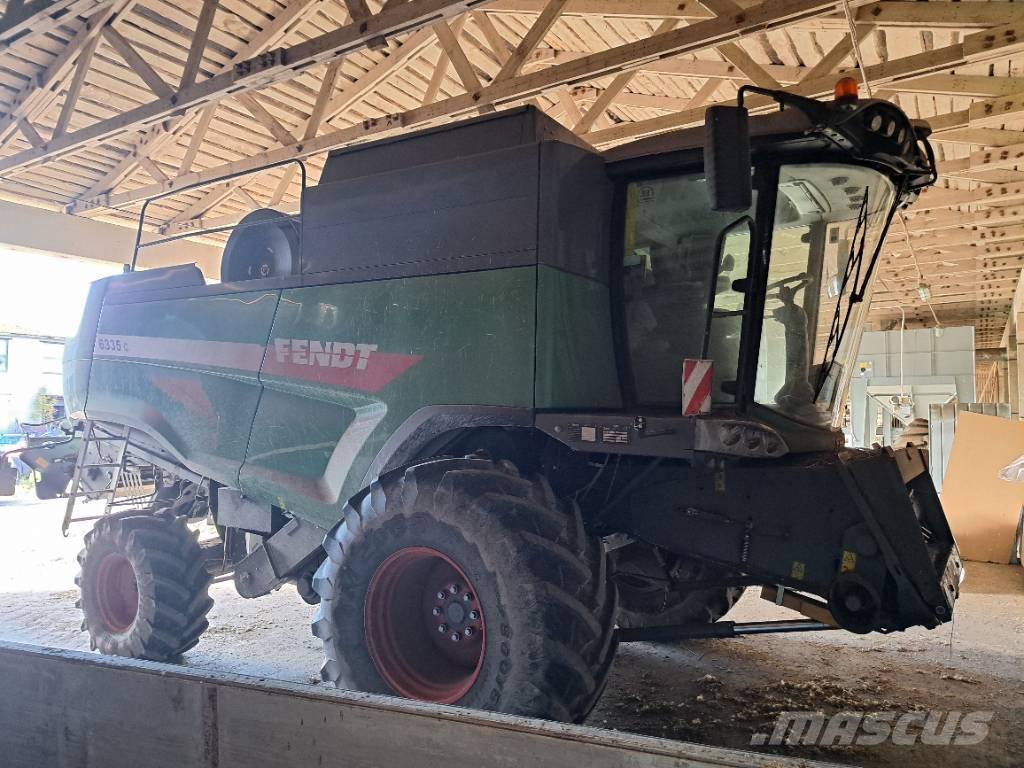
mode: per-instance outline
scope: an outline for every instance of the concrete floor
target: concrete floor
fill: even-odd
[[[692,642],[679,645],[636,644],[621,647],[606,694],[587,722],[591,725],[747,749],[753,732],[763,732],[783,710],[858,711],[985,710],[994,712],[989,737],[978,746],[880,746],[839,748],[791,747],[788,755],[874,766],[1024,766],[1024,568],[971,563],[953,624],[936,631],[914,630],[891,636],[860,636],[839,632]],[[0,541],[0,638],[77,649],[88,649],[88,639],[79,629],[81,614],[74,608],[76,559],[87,524],[76,526],[66,540],[59,533],[63,502],[38,502],[31,496],[0,500],[0,519],[7,533]],[[216,604],[210,616],[211,629],[182,662],[189,667],[319,683],[320,647],[307,628],[312,611],[290,587],[258,600],[242,600],[228,582],[211,588]],[[792,617],[791,613],[760,600],[751,590],[728,617],[739,621]]]

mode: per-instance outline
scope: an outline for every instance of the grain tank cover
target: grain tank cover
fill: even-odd
[[[303,273],[313,279],[336,282],[447,273],[543,264],[606,282],[612,200],[612,188],[601,156],[556,122],[530,106],[476,119],[455,127],[446,126],[330,153],[319,184],[307,191],[303,207]]]
[[[336,149],[329,153],[320,181],[321,185],[358,177],[378,174],[507,149],[524,145],[555,141],[587,149],[591,148],[559,123],[533,107],[522,107],[465,121],[456,127],[442,126],[356,146]]]

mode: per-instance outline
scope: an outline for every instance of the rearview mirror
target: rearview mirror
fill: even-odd
[[[706,175],[712,209],[718,211],[745,211],[752,205],[751,157],[748,112],[745,107],[713,106],[706,109],[704,158]]]

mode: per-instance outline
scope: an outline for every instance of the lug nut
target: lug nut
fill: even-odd
[[[457,584],[453,584],[448,587],[449,592],[453,595],[457,594],[460,590],[460,586]]]
[[[438,627],[438,632],[443,634],[447,632],[449,628],[448,628],[447,624],[442,623]]]
[[[479,611],[474,609],[469,612],[469,616],[470,620],[475,621],[479,619],[480,615]]]
[[[436,617],[437,616],[441,616],[442,612],[441,608],[435,606],[432,610],[432,615]]]
[[[460,636],[457,632],[453,632],[450,636],[451,641],[455,642],[459,642],[460,638]]]
[[[475,631],[472,627],[466,627],[463,631],[464,636],[468,638],[469,638],[473,636]]]
[[[466,602],[470,602],[474,599],[474,595],[470,592],[466,592],[463,596],[463,601]]]
[[[439,600],[443,600],[447,598],[447,596],[446,592],[442,590],[437,593],[437,597]]]

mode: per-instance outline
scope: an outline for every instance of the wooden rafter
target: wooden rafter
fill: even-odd
[[[568,0],[547,0],[547,3],[522,40],[506,60],[494,80],[501,80],[513,77],[519,72],[528,57],[544,38],[557,20]]]
[[[21,120],[33,121],[56,101],[65,78],[71,71],[78,57],[103,30],[106,25],[120,12],[129,8],[136,0],[119,0],[98,11],[80,24],[70,42],[38,76],[24,86],[12,99],[12,107],[5,116],[0,117],[0,147],[5,145]]]
[[[124,60],[130,67],[160,99],[169,100],[174,96],[175,92],[154,69],[144,57],[113,26],[107,26],[103,31],[103,36],[111,46]]]
[[[228,184],[226,196],[221,194],[218,186],[204,192],[203,199],[170,220],[164,228],[165,234],[175,234],[191,227],[201,228],[202,224],[196,225],[195,220],[211,211],[231,194],[248,197],[250,208],[260,207],[241,186],[248,180],[244,177]],[[301,140],[306,141],[316,136],[327,112],[342,63],[342,59],[336,59],[326,67],[314,107],[306,123]],[[296,143],[296,137],[271,116],[259,102],[247,106],[257,120],[266,120],[271,131],[286,146]],[[267,206],[272,208],[280,204],[294,180],[297,169],[295,165],[289,165],[285,168]],[[224,217],[217,225],[224,226],[234,223],[244,214]],[[242,97],[256,101],[251,95]]]
[[[115,136],[158,122],[184,110],[197,109],[243,91],[289,80],[320,61],[363,49],[382,37],[404,31],[438,17],[453,15],[474,0],[411,0],[360,22],[345,26],[293,46],[240,62],[230,70],[131,110],[114,118],[102,121],[48,142],[45,147],[27,150],[0,160],[0,173],[6,173],[111,140]]]
[[[467,91],[474,92],[481,88],[480,80],[461,45],[447,22],[439,22],[431,27],[437,37],[442,49]]]
[[[197,20],[197,24],[192,39],[188,55],[178,87],[179,90],[191,86],[196,80],[213,23],[219,0],[204,0]]]
[[[122,160],[83,193],[80,197],[87,200],[108,192],[115,186],[134,172],[143,157],[153,158],[165,147],[175,142],[184,132],[190,123],[188,119],[175,118],[168,124],[160,125],[144,130],[134,138],[131,148]],[[225,72],[232,66],[261,53],[265,48],[277,44],[296,27],[317,4],[317,0],[292,0],[277,16],[235,53],[219,73]],[[216,110],[216,104],[211,104],[200,110],[198,123],[179,169],[179,174],[190,171]],[[77,210],[73,205],[69,210]]]
[[[599,147],[699,124],[709,103],[732,103],[737,86],[748,82],[817,97],[827,96],[837,78],[854,70],[852,37],[841,5],[810,0],[498,0],[452,3],[435,0],[293,0],[269,5],[274,18],[242,15],[226,0],[200,0],[154,12],[150,0],[11,0],[0,23],[0,80],[14,96],[0,106],[0,187],[4,194],[67,203],[71,211],[122,217],[102,206],[135,204],[146,196],[281,160],[305,157],[315,179],[325,150],[485,111],[533,103]],[[875,294],[880,313],[914,299],[918,281],[927,280],[939,313],[974,312],[999,324],[1024,256],[1024,88],[1016,77],[1024,48],[1024,4],[850,0],[857,38],[874,93],[931,122],[943,183],[925,193],[906,217],[913,254],[899,228],[892,228],[878,269],[885,282]],[[256,207],[268,204],[290,213],[298,209],[294,165],[159,201],[149,212],[168,234],[233,223]],[[8,36],[9,22],[29,10],[40,28]],[[751,94],[746,104],[756,111],[775,107]],[[36,33],[48,34],[54,45],[33,48]],[[44,8],[66,7],[62,17]]]
[[[0,21],[0,43],[9,43],[33,35],[40,35],[54,29],[65,21],[69,14],[98,11],[103,3],[96,0],[30,0],[26,2],[19,0],[10,0]]]
[[[832,7],[828,3],[815,0],[787,0],[783,2],[771,2],[747,9],[739,17],[721,16],[592,55],[505,80],[497,80],[486,86],[477,94],[465,94],[323,135],[298,147],[284,147],[266,152],[230,167],[257,167],[268,162],[313,154],[384,132],[408,127],[447,116],[471,112],[483,104],[514,103],[548,90],[576,82],[591,80],[623,67],[638,67],[653,57],[706,50],[725,40],[731,40],[770,29],[781,29]],[[989,60],[1021,47],[1012,35],[983,32],[967,36],[959,43],[929,52],[924,56],[914,56],[867,68],[873,81],[884,82],[916,76],[969,61]],[[699,123],[704,110],[689,110],[660,118],[624,124],[592,133],[589,138],[596,143],[606,143]],[[120,205],[142,199],[158,190],[144,187],[137,190],[113,195],[96,203]],[[832,76],[800,83],[794,90],[812,95],[830,92],[834,80]],[[175,185],[195,182],[221,175],[221,168],[183,176]]]

